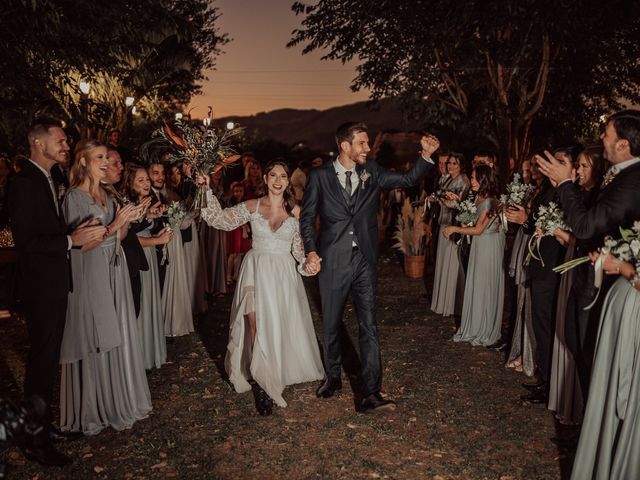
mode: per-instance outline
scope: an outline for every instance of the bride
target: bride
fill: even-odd
[[[262,415],[271,415],[273,402],[282,408],[287,405],[282,395],[285,386],[324,379],[324,373],[305,289],[299,274],[307,275],[303,266],[305,259],[303,244],[299,232],[299,211],[290,185],[288,167],[283,161],[273,161],[265,168],[264,177],[267,195],[241,203],[230,208],[222,209],[216,197],[209,191],[207,195],[208,207],[201,211],[201,217],[212,227],[223,230],[232,230],[250,221],[253,237],[252,249],[244,256],[231,308],[230,335],[224,366],[237,393],[250,391],[252,379],[255,383],[257,411]],[[206,177],[198,180],[208,183]]]

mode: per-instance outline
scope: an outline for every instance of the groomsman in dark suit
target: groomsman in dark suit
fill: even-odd
[[[628,228],[640,218],[640,110],[623,110],[611,116],[601,137],[604,149],[604,155],[611,165],[604,178],[595,203],[590,209],[585,206],[578,186],[571,181],[571,165],[561,165],[549,152],[545,152],[546,159],[537,156],[540,171],[556,185],[557,196],[564,211],[567,223],[576,237],[597,247],[603,245],[605,236],[620,237],[619,227]],[[588,316],[577,316],[577,330],[584,358],[578,365],[584,364],[588,371],[580,373],[580,377],[583,382],[590,377],[590,368],[593,356],[593,351],[602,302],[614,279],[605,278],[599,296],[599,300]],[[589,390],[583,385],[583,390]]]
[[[9,217],[17,252],[18,290],[25,308],[30,347],[26,368],[24,392],[25,396],[38,395],[50,406],[53,400],[53,393],[58,372],[60,347],[65,325],[68,292],[71,288],[68,250],[104,238],[105,227],[85,222],[72,232],[68,232],[57,199],[57,192],[50,172],[53,166],[67,162],[70,150],[65,133],[58,123],[52,120],[42,120],[33,124],[28,133],[30,149],[30,159],[24,163],[23,169],[13,177],[9,189]],[[33,452],[35,459],[44,463],[63,463],[64,459],[42,446]],[[51,422],[51,414],[49,409],[46,413],[46,421]],[[55,430],[51,429],[45,433],[55,436]]]
[[[330,398],[341,386],[341,322],[347,296],[350,292],[358,315],[360,352],[362,367],[361,375],[364,387],[360,409],[366,413],[396,408],[395,403],[381,396],[382,373],[376,317],[377,289],[377,214],[381,188],[406,188],[417,184],[422,176],[431,168],[435,168],[430,156],[439,146],[438,139],[429,135],[421,139],[422,154],[411,170],[403,173],[387,171],[366,158],[370,150],[366,124],[360,123],[346,123],[337,128],[336,139],[339,150],[338,159],[310,171],[303,198],[300,219],[300,227],[307,257],[307,267],[309,274],[318,272],[322,306],[326,379],[316,392],[317,397]],[[320,239],[316,240],[315,218],[319,213],[321,226]]]
[[[167,203],[165,187],[166,177],[166,173],[164,165],[157,161],[149,164],[147,170],[151,183],[151,187],[152,205],[159,205],[163,206]],[[160,288],[163,289],[166,272],[166,264],[162,264],[163,250],[164,245],[157,245],[156,251],[159,273]],[[152,234],[158,234],[164,227],[162,221],[157,218],[156,224],[151,231]]]

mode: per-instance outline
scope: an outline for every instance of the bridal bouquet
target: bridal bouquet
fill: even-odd
[[[556,229],[571,230],[564,221],[564,213],[555,202],[549,202],[546,206],[542,205],[539,207],[535,225],[538,232],[530,238],[528,248],[529,252],[526,263],[532,258],[540,261],[544,267],[544,262],[539,250],[542,237],[547,236],[552,236]],[[532,243],[535,242],[537,255],[532,250]]]
[[[620,229],[621,238],[615,239],[610,236],[606,236],[604,240],[604,245],[599,249],[600,255],[594,265],[595,273],[594,286],[598,289],[598,293],[590,305],[584,308],[586,310],[590,309],[596,302],[602,282],[603,276],[603,267],[604,259],[610,254],[619,261],[625,261],[634,264],[636,272],[640,272],[640,221],[636,221],[630,229]],[[581,264],[586,263],[590,260],[588,256],[584,256],[569,261],[558,266],[553,269],[557,273],[563,274]]]
[[[166,123],[152,134],[154,138],[140,147],[140,156],[145,159],[153,148],[168,148],[171,162],[185,163],[190,166],[193,174],[204,177],[236,162],[241,156],[236,154],[231,144],[232,138],[241,132],[240,128],[218,130],[211,126],[212,109],[210,107],[208,116],[210,121],[202,125],[189,123],[176,119],[173,129]],[[198,185],[192,207],[195,210],[206,207],[206,185]]]
[[[424,222],[424,215],[425,209],[424,202],[417,202],[417,206],[411,203],[409,199],[405,199],[401,213],[397,218],[396,230],[394,234],[393,239],[398,241],[392,248],[397,248],[406,256],[420,256],[424,255],[427,235]]]
[[[171,201],[169,204],[163,216],[164,225],[166,229],[172,230],[178,228],[183,219],[187,216],[187,212],[182,203],[177,201]],[[168,244],[163,244],[163,252],[161,261],[161,265],[165,264],[168,258]]]

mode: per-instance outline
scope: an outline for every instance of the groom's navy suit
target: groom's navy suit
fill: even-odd
[[[351,291],[359,322],[359,339],[364,389],[364,397],[381,391],[381,365],[376,318],[377,284],[376,264],[378,235],[377,216],[379,205],[380,189],[406,188],[417,184],[423,174],[433,167],[433,162],[419,158],[413,169],[404,173],[387,171],[371,160],[363,166],[357,164],[353,182],[354,190],[350,197],[341,185],[332,161],[310,172],[304,193],[300,218],[300,227],[306,253],[316,252],[322,259],[319,281],[321,297],[324,337],[325,369],[329,379],[339,379],[341,372],[341,320],[347,296]],[[320,236],[316,241],[315,222],[316,214],[320,214]]]

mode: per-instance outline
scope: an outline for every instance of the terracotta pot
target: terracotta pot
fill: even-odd
[[[410,278],[423,278],[425,255],[417,256],[412,256],[404,255],[404,267],[405,275]]]

